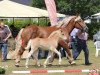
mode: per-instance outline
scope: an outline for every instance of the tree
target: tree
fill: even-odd
[[[82,17],[83,18],[84,18],[91,15],[100,11],[100,0],[55,0],[57,11],[60,13],[68,15],[75,15],[76,13],[80,13]],[[33,0],[32,5],[33,6],[40,8],[46,9],[46,8],[44,0]]]
[[[35,7],[39,8],[46,9],[45,3],[44,0],[32,0],[32,6]]]

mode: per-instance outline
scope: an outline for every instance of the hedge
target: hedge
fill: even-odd
[[[100,28],[100,22],[98,23],[94,22],[96,23],[87,24],[87,25],[89,29],[88,31],[89,35],[89,39],[93,39],[93,35],[97,33],[98,30],[99,32]]]
[[[5,74],[5,72],[6,72],[4,68],[0,67],[0,74]]]

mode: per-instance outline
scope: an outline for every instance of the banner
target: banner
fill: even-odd
[[[49,16],[50,22],[51,22],[51,26],[52,26],[56,25],[57,21],[56,6],[54,0],[45,0],[45,2]]]

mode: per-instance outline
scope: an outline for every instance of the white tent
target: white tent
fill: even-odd
[[[99,13],[93,14],[91,17],[93,21],[100,22],[100,11]]]
[[[100,16],[100,12],[98,13],[97,13],[91,16]]]
[[[33,7],[28,6],[21,4],[11,1],[7,0],[2,0],[4,1],[0,1],[0,17],[42,17],[43,16],[48,17],[48,12],[45,10]],[[62,14],[58,14],[57,12],[57,17],[64,17],[66,16]]]

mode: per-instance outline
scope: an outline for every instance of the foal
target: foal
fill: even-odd
[[[38,48],[42,48],[42,50],[49,50],[49,53],[47,58],[45,62],[44,61],[44,66],[45,68],[47,64],[50,57],[52,56],[53,52],[57,53],[59,57],[59,64],[61,64],[61,53],[56,49],[60,40],[63,40],[61,39],[66,40],[67,39],[66,34],[60,29],[58,30],[57,30],[51,33],[49,37],[47,38],[38,38],[38,37],[34,39],[30,39],[26,48],[24,49],[29,49],[31,46],[31,51],[29,52],[27,57],[26,60],[26,65],[25,63],[27,69],[28,67],[28,62],[31,55],[33,54],[34,59],[37,61],[37,65],[40,66],[40,64],[37,57],[38,52]]]

